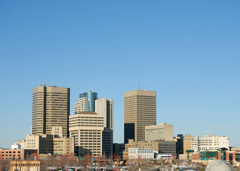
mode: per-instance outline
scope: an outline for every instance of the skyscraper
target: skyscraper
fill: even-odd
[[[33,94],[32,115],[32,134],[36,135],[41,134],[50,134],[52,133],[52,129],[56,127],[61,127],[63,136],[68,138],[69,134],[69,130],[70,98],[70,90],[71,89],[67,88],[52,86],[46,87],[45,85],[41,85],[41,86],[33,88]]]
[[[103,98],[95,100],[95,111],[97,114],[104,115],[104,127],[106,128],[113,129],[113,101],[112,99]]]
[[[73,113],[73,114],[77,114],[78,113],[87,111],[88,112],[94,112],[95,110],[95,101],[98,97],[97,92],[89,91],[88,92],[82,93],[79,95],[79,99],[77,101],[74,106]]]
[[[136,141],[144,141],[145,139],[145,126],[154,125],[156,124],[156,91],[136,90],[132,90],[134,91],[129,91],[124,93],[124,142],[127,143],[129,139],[133,139]]]

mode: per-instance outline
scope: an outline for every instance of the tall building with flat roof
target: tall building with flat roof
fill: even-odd
[[[57,127],[61,126],[62,128],[63,136],[68,138],[69,134],[69,130],[70,100],[70,89],[61,87],[51,86],[46,87],[45,85],[41,85],[41,86],[33,88],[33,92],[32,113],[32,134],[36,135],[43,134],[51,134],[52,131],[52,127]]]
[[[136,90],[132,90],[134,91],[129,91],[124,93],[124,142],[127,143],[129,139],[133,139],[136,141],[144,141],[145,139],[145,126],[154,125],[156,124],[156,91]]]
[[[112,99],[103,98],[95,100],[95,111],[97,114],[104,115],[104,127],[106,128],[113,129],[113,101]]]

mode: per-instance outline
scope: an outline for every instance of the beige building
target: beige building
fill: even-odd
[[[55,136],[62,137],[63,137],[63,131],[62,126],[53,126],[52,129],[51,134]]]
[[[124,159],[128,159],[128,154],[129,148],[133,148],[146,149],[152,149],[156,152],[158,152],[158,141],[152,142],[147,142],[143,141],[137,142],[131,139],[130,139],[128,144],[125,144],[125,150],[123,152],[123,157]]]
[[[88,154],[92,154],[96,156],[102,155],[102,133],[104,129],[104,117],[103,115],[99,115],[94,112],[83,112],[70,116],[70,129],[71,137],[74,137],[75,141],[75,147],[77,152],[79,156],[84,156]]]
[[[41,134],[43,135],[27,135],[26,137],[26,141],[24,147],[26,149],[36,149],[38,152],[38,154],[53,154],[53,135]]]
[[[127,143],[129,139],[133,139],[136,141],[144,141],[145,139],[145,126],[154,125],[156,124],[156,91],[136,90],[132,90],[134,91],[125,92],[124,95],[124,142]]]
[[[60,137],[59,137],[55,135],[41,134],[43,135],[28,135],[26,136],[25,149],[36,149],[38,152],[38,154],[55,154],[59,155],[64,154],[74,154],[74,138]]]
[[[24,146],[26,142],[25,143],[25,139],[24,139],[14,142],[14,145],[19,145],[20,147],[20,149],[24,149]]]
[[[129,148],[149,149],[153,149],[155,153],[168,153],[174,155],[176,155],[176,142],[174,141],[152,141],[154,142],[146,141],[140,141],[138,142],[131,140],[130,139],[128,144],[125,144],[125,149],[123,153],[123,157],[124,159],[128,159],[129,156],[128,155]]]
[[[78,98],[76,103],[74,104],[73,113],[74,114],[78,114],[76,113],[87,111],[87,97],[80,97],[82,98]]]
[[[146,126],[145,129],[145,141],[153,141],[160,140],[169,141],[173,141],[173,125],[166,123],[162,123],[158,125],[156,125]]]
[[[74,155],[74,138],[72,137],[68,137],[70,138],[63,137],[65,138],[53,138],[53,154],[59,155],[72,154]]]
[[[188,153],[185,151],[189,150],[192,150],[192,141],[194,137],[193,137],[190,135],[185,135],[183,141],[183,153],[186,154]]]
[[[45,134],[51,134],[53,125],[54,126],[60,126],[62,127],[63,135],[64,137],[68,137],[69,133],[68,131],[69,127],[68,122],[69,124],[69,118],[70,110],[69,112],[70,100],[70,89],[61,87],[51,86],[46,87],[45,85],[41,85],[38,87],[33,88],[33,94],[32,115],[32,134],[36,135]]]
[[[14,161],[10,161],[9,166],[10,164],[10,169],[8,170],[13,171],[17,171],[15,170],[20,171],[40,171],[41,163],[42,162],[38,161],[32,160],[34,161],[26,160],[12,160]]]
[[[113,129],[113,101],[112,99],[103,98],[95,100],[95,111],[97,114],[104,115],[104,127],[106,128]]]

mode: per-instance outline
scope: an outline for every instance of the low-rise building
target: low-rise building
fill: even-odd
[[[113,146],[113,154],[112,155],[116,157],[120,157],[122,160],[123,156],[123,153],[125,149],[125,144],[123,143],[114,143]]]
[[[125,159],[129,158],[128,149],[131,148],[148,149],[152,149],[157,153],[169,153],[173,155],[176,155],[176,142],[172,141],[156,141],[150,142],[144,141],[136,142],[130,139],[128,144],[125,144],[125,149],[123,153],[123,158]]]
[[[40,134],[42,135],[27,135],[26,138],[25,149],[36,149],[38,150],[38,154],[54,154],[58,155],[67,154],[74,154],[74,138],[72,137],[68,138],[66,137],[62,137],[59,133],[59,129],[57,132],[58,135]],[[60,135],[61,137],[58,136]]]
[[[21,160],[28,159],[30,158],[32,154],[36,154],[37,152],[37,150],[33,150],[19,149],[0,149],[0,153],[1,159],[8,160]]]
[[[152,149],[145,149],[133,148],[129,148],[128,151],[129,159],[154,159],[154,150]]]
[[[59,138],[53,138],[53,154],[60,155],[70,154],[74,154],[74,138],[72,137],[66,138],[68,137],[64,137]]]
[[[26,143],[25,139],[24,139],[14,142],[14,145],[20,145],[20,149],[24,149],[25,143]]]
[[[23,160],[12,160],[14,161],[10,161],[10,169],[8,170],[13,171],[40,171],[41,162],[39,161],[32,160],[34,161],[26,160],[27,161]]]
[[[217,136],[207,135],[200,137],[201,136],[193,137],[190,135],[186,135],[184,138],[183,143],[184,141],[184,152],[186,155],[187,151],[192,150],[195,152],[208,151],[215,151],[221,148],[225,148],[229,149],[229,141],[228,137],[224,136]]]

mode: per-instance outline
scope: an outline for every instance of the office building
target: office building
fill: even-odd
[[[26,137],[26,141],[24,147],[26,149],[36,149],[39,155],[40,154],[53,154],[53,137],[54,139],[53,135],[43,134],[39,135],[27,135]]]
[[[169,141],[173,141],[173,125],[166,123],[162,123],[158,125],[154,125],[146,126],[145,129],[145,141],[154,141],[158,140]]]
[[[95,100],[95,111],[97,114],[104,115],[104,127],[106,128],[113,129],[113,101],[112,99],[103,98]]]
[[[217,136],[207,135],[200,137],[201,136],[193,137],[190,135],[186,135],[183,140],[183,146],[184,152],[186,155],[187,151],[192,150],[195,152],[208,151],[216,151],[221,148],[225,148],[229,149],[229,141],[228,137],[224,136]]]
[[[6,160],[17,160],[30,159],[30,158],[32,154],[36,154],[37,152],[37,150],[36,149],[32,150],[24,149],[0,149],[0,158]]]
[[[187,154],[187,150],[188,151],[192,150],[192,139],[195,138],[190,135],[185,135],[183,139],[183,154]]]
[[[113,130],[108,128],[104,128],[103,132],[102,133],[102,154],[106,156],[107,157],[111,157],[113,152]]]
[[[74,155],[74,138],[72,137],[66,138],[68,137],[58,137],[60,138],[56,137],[58,138],[53,138],[53,154],[58,155]]]
[[[183,154],[184,153],[183,146],[183,141],[184,137],[183,134],[178,134],[176,138],[175,137],[176,147],[177,158],[179,158],[179,154]]]
[[[176,156],[176,142],[174,141],[158,141],[158,153],[166,153],[171,154],[175,156]]]
[[[140,141],[138,142],[134,141],[131,139],[128,144],[125,144],[125,149],[123,153],[123,158],[126,159],[129,157],[128,150],[130,148],[148,149],[153,149],[155,153],[166,153],[174,155],[176,155],[176,142],[174,141],[152,141],[154,142],[146,141]]]
[[[228,137],[224,136],[218,136],[207,135],[200,137],[201,136],[195,137],[192,140],[192,150],[194,150],[194,152],[209,151],[216,151],[221,148],[225,148],[229,149],[229,141]]]
[[[51,134],[52,128],[54,126],[62,126],[63,136],[68,138],[69,132],[68,133],[69,128],[69,116],[70,112],[69,109],[70,103],[69,105],[70,97],[70,90],[69,88],[65,88],[53,86],[50,86],[46,87],[45,85],[41,85],[38,87],[33,88],[33,94],[32,115],[32,134],[36,135],[45,134]]]
[[[123,143],[113,143],[113,156],[120,157],[122,160],[123,156],[123,153],[125,149],[125,144]]]
[[[154,91],[138,90],[132,90],[134,91],[125,92],[124,95],[124,142],[128,144],[128,140],[132,139],[136,141],[144,141],[145,139],[145,126],[154,125],[156,124],[156,92]]]
[[[59,137],[56,135],[46,134],[43,134],[39,135],[28,135],[26,136],[25,149],[36,149],[39,155],[40,154],[52,154],[61,155],[70,154],[74,154],[74,138],[68,137]]]
[[[89,91],[88,92],[82,93],[79,95],[79,99],[77,99],[77,101],[74,106],[73,113],[74,114],[76,114],[82,112],[95,112],[95,100],[99,98],[98,97],[97,92]]]
[[[129,148],[128,151],[129,159],[154,159],[154,150],[152,149],[145,149],[133,148]]]
[[[83,112],[70,116],[70,129],[71,137],[74,137],[75,141],[75,152],[76,152],[78,156],[84,156],[90,154],[91,154],[97,157],[97,156],[102,155],[102,133],[104,129],[104,117],[103,115],[99,115],[94,112]]]

